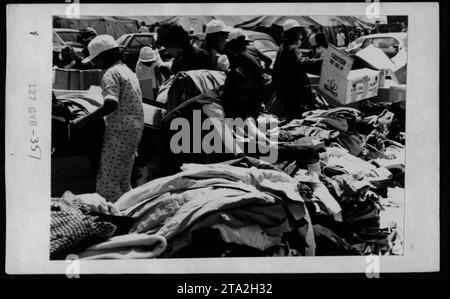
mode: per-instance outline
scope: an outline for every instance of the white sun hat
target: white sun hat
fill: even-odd
[[[229,39],[230,41],[233,40],[240,38],[241,36],[244,37],[244,40],[249,42],[251,41],[248,37],[244,32],[242,29],[238,28],[233,28],[229,35]]]
[[[114,39],[111,35],[98,35],[89,42],[88,46],[88,50],[90,54],[90,55],[81,62],[86,63],[91,61],[100,54],[108,50],[113,49],[118,47],[118,45]]]
[[[215,20],[210,21],[206,26],[205,35],[219,32],[230,32],[232,28],[228,26],[227,27],[223,21],[214,19]]]
[[[287,31],[294,28],[299,28],[301,27],[299,23],[295,20],[291,19],[287,19],[283,24],[283,31]]]
[[[141,48],[139,56],[139,61],[144,62],[151,62],[156,61],[157,57],[155,50],[148,46],[146,46]]]

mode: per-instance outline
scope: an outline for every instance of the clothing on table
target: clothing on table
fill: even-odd
[[[236,167],[220,163],[207,165],[195,164],[187,164],[182,167],[182,172],[172,176],[157,179],[136,188],[121,197],[116,206],[130,216],[137,218],[134,232],[160,235],[166,238],[170,244],[177,242],[177,238],[206,219],[205,217],[226,211],[239,221],[247,226],[256,224],[272,235],[292,230],[294,224],[298,221],[305,220],[305,237],[309,255],[314,247],[314,240],[310,238],[313,228],[308,228],[310,223],[309,216],[305,208],[303,200],[297,191],[296,183],[291,177],[279,171]],[[184,246],[189,243],[189,236],[186,241],[177,244]]]
[[[96,192],[103,196],[108,202],[115,202],[123,194],[131,190],[131,179],[132,169],[137,149],[141,140],[143,128],[138,128],[126,130],[114,130],[107,128],[105,132],[104,137],[96,183]]]
[[[137,234],[128,234],[113,237],[101,243],[96,244],[89,247],[79,254],[80,259],[85,260],[112,259],[147,259],[156,257],[166,250],[167,244],[165,238],[157,235]]]
[[[197,70],[201,69],[205,69],[214,70],[216,69],[212,63],[210,57],[206,51],[200,48],[189,47],[180,52],[182,53],[175,57],[171,67],[172,74],[175,74],[181,71]]]
[[[229,61],[227,56],[219,53],[217,50],[213,49],[207,49],[209,50],[204,49],[208,55],[212,66],[213,66],[213,69],[221,71],[226,71],[230,66],[230,61]]]
[[[167,113],[169,113],[179,105],[185,101],[221,86],[224,84],[226,76],[225,72],[209,70],[192,70],[190,71],[185,71],[177,73],[173,78],[170,86],[166,93],[166,102],[165,100]],[[157,101],[162,101],[164,91],[160,91],[160,95],[158,96]]]
[[[137,77],[124,63],[118,62],[108,69],[105,73],[102,80],[102,94],[105,101],[110,100],[117,102],[117,108],[105,117],[106,128],[105,130],[96,184],[96,192],[101,195],[110,202],[114,202],[124,193],[130,190],[131,171],[133,166],[135,154],[141,139],[144,125],[144,116],[141,91]]]
[[[68,254],[76,254],[88,246],[95,243],[104,241],[112,236],[116,230],[116,226],[111,223],[101,221],[97,222],[95,217],[89,215],[90,209],[81,199],[74,195],[70,191],[66,191],[60,199],[52,199],[51,213],[50,242],[50,259],[65,259]]]

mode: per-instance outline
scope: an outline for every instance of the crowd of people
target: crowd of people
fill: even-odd
[[[173,76],[180,72],[195,70],[213,70],[226,72],[227,77],[224,86],[189,100],[178,113],[182,113],[187,119],[193,109],[200,109],[205,117],[215,120],[216,131],[233,135],[232,129],[225,127],[224,118],[256,119],[263,108],[264,87],[271,84],[275,90],[278,101],[283,105],[287,120],[294,119],[307,109],[307,105],[312,102],[313,95],[306,72],[315,73],[320,70],[321,58],[311,59],[303,56],[300,50],[301,26],[294,20],[287,20],[283,26],[284,34],[283,42],[277,54],[273,69],[270,68],[272,61],[253,46],[243,30],[226,26],[222,21],[212,20],[206,27],[204,43],[198,48],[190,44],[189,33],[181,26],[174,23],[162,24],[156,28],[157,36],[157,47],[164,47],[173,58],[170,71]],[[139,80],[151,79],[155,96],[164,79],[157,68],[163,63],[157,50],[147,46],[142,48],[134,72],[121,60],[121,52],[114,38],[109,35],[98,35],[91,27],[81,32],[86,49],[82,51],[86,58],[80,60],[74,52],[70,55],[79,69],[94,67],[105,71],[101,83],[104,104],[94,112],[86,116],[75,120],[72,124],[75,128],[82,128],[92,122],[104,117],[106,125],[100,161],[97,173],[96,191],[110,202],[114,202],[123,194],[131,189],[130,180],[136,150],[140,142],[144,125],[144,115],[141,90]],[[237,148],[230,144],[225,144],[235,156],[243,153],[243,149]],[[321,34],[316,33],[316,51],[324,46]],[[256,125],[250,127],[259,138],[265,138]],[[166,162],[175,169],[180,166],[172,163],[177,160],[169,156]],[[149,28],[143,23],[139,30],[144,31]],[[266,139],[268,146],[277,146]]]
[[[308,74],[320,75],[323,54],[328,47],[327,37],[318,27],[310,27],[306,37],[304,29],[296,20],[288,19],[283,24],[282,41],[274,61],[256,49],[242,29],[229,27],[220,20],[213,20],[206,25],[204,42],[199,45],[191,42],[192,31],[174,23],[151,25],[141,24],[139,32],[157,32],[156,47],[145,46],[140,49],[138,60],[133,70],[123,61],[121,49],[111,35],[99,35],[91,28],[82,31],[83,59],[74,52],[61,54],[67,68],[96,68],[104,71],[101,81],[103,103],[88,114],[68,122],[70,130],[86,129],[91,124],[104,119],[105,128],[96,173],[95,196],[77,196],[66,192],[52,207],[52,255],[56,257],[70,251],[61,235],[61,226],[69,240],[86,237],[84,231],[98,235],[96,243],[106,240],[109,247],[112,240],[123,245],[122,238],[131,238],[134,247],[142,247],[141,238],[153,238],[164,245],[161,252],[143,257],[148,258],[160,255],[170,241],[178,247],[184,238],[175,235],[189,226],[179,219],[189,218],[181,206],[193,198],[192,211],[203,204],[205,213],[229,211],[231,199],[236,201],[235,211],[237,216],[254,211],[260,226],[277,216],[296,224],[279,230],[280,242],[266,242],[277,248],[294,240],[302,240],[296,246],[305,252],[300,255],[314,255],[314,238],[334,241],[345,254],[365,254],[368,244],[380,252],[384,241],[389,245],[387,251],[392,251],[390,236],[398,236],[380,226],[377,194],[386,191],[386,181],[392,180],[401,187],[402,170],[396,161],[387,160],[388,152],[384,145],[378,148],[377,143],[389,134],[400,135],[405,120],[396,120],[398,130],[384,130],[385,118],[393,119],[400,107],[369,107],[374,113],[369,115],[348,107],[333,108],[318,105],[319,98],[312,89]],[[160,137],[157,143],[158,173],[132,189],[132,175],[137,151],[144,137],[144,111],[142,81],[149,79],[155,98],[168,83],[173,83],[179,75],[199,71],[221,73],[225,79],[219,86],[182,100],[173,107],[165,106],[166,111],[160,122]],[[266,103],[268,89],[280,108],[277,112],[270,111],[275,117],[276,127],[263,131],[258,123],[258,118],[268,119]],[[201,142],[200,151],[177,152],[173,150],[173,138],[182,132],[193,145],[198,134]],[[223,151],[207,151],[202,147],[205,135],[211,135],[203,127],[207,119]],[[363,33],[357,29],[348,33],[339,27],[336,46],[346,46]],[[254,248],[254,223],[247,219],[240,240]],[[117,240],[113,236],[116,228],[110,225],[102,230],[97,218],[98,214],[106,218],[105,222],[118,221],[126,227]],[[189,123],[191,128],[200,123],[201,132],[174,131],[173,121],[180,118]],[[399,173],[397,178],[362,159],[368,160],[376,158]],[[261,152],[280,151],[277,161],[269,164],[259,160]],[[286,200],[288,211],[278,208],[270,198]],[[164,49],[171,58],[168,65],[161,57],[159,49]],[[245,128],[235,127],[228,119],[245,121]],[[107,256],[123,254],[123,246],[108,252]],[[400,157],[402,147],[396,143],[391,150]],[[328,244],[318,246],[320,254],[327,255]],[[356,127],[369,136],[366,146]],[[193,217],[199,226],[212,224]],[[161,228],[162,234],[151,235],[155,228]],[[163,68],[169,67],[169,76],[161,74]],[[289,255],[290,250],[272,254]],[[166,256],[175,256],[173,251],[167,250]],[[77,221],[67,221],[67,213]],[[362,223],[363,229],[356,234],[358,225]],[[74,232],[67,230],[65,226],[74,226]],[[256,204],[252,201],[256,198],[261,200]],[[313,51],[305,53],[305,47]],[[95,217],[86,217],[93,212]]]

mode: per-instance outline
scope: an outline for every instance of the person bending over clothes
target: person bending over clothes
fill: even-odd
[[[235,29],[230,34],[229,40],[225,48],[225,53],[227,54],[230,64],[231,70],[240,67],[246,70],[249,74],[251,78],[252,86],[250,94],[250,100],[255,105],[254,109],[258,111],[260,110],[264,95],[264,73],[259,60],[251,53],[247,47],[250,41],[248,37],[243,32],[241,29]]]
[[[202,49],[194,47],[190,44],[189,35],[180,25],[173,23],[168,23],[166,24],[162,24],[157,30],[157,43],[159,47],[164,47],[170,55],[174,57],[174,60],[171,67],[171,73],[174,75],[181,71],[205,69],[213,70],[215,69],[207,52]]]
[[[88,44],[90,55],[84,61],[91,61],[99,68],[105,70],[101,84],[104,104],[94,112],[82,118],[78,119],[72,124],[76,127],[81,127],[92,121],[105,117],[105,131],[96,183],[96,192],[110,202],[115,202],[123,194],[131,189],[130,180],[135,154],[141,139],[144,126],[144,116],[141,91],[137,77],[121,60],[119,48],[111,35],[99,35]]]
[[[166,172],[162,175],[169,175],[179,171],[180,167],[183,163],[215,163],[235,158],[237,156],[246,154],[244,144],[258,143],[258,149],[265,151],[277,145],[276,142],[270,141],[263,132],[259,130],[254,119],[258,117],[258,112],[251,100],[250,96],[252,87],[251,77],[245,69],[238,67],[229,71],[224,85],[217,89],[208,91],[181,104],[163,118],[163,130],[165,138],[163,145],[166,149],[162,158]],[[204,150],[203,144],[207,143],[215,147],[217,144],[212,145],[210,141],[217,141],[214,139],[206,142],[205,136],[213,131],[218,137],[221,150],[217,152]],[[247,138],[243,141],[244,133],[242,129],[230,127],[226,120],[235,120],[239,118],[243,120],[247,126]],[[188,143],[190,147],[187,152],[175,152],[173,148],[179,145],[176,137],[189,138]],[[196,140],[190,137],[197,134],[195,123],[205,124],[205,120],[209,120],[210,124],[209,129],[200,128],[201,144],[195,144]],[[190,125],[189,131],[174,131],[176,119],[187,120]],[[202,149],[198,151],[192,150],[196,145]],[[200,119],[195,117],[195,112]]]

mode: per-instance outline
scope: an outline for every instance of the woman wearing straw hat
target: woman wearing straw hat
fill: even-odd
[[[225,23],[219,20],[211,20],[206,26],[205,34],[205,39],[202,47],[209,55],[214,68],[217,70],[226,71],[229,67],[229,62],[227,56],[222,53],[227,41],[228,36],[231,31],[231,27],[225,25]]]
[[[117,201],[120,196],[131,189],[130,180],[135,154],[141,139],[144,125],[144,117],[141,91],[137,77],[121,60],[119,47],[111,35],[98,35],[88,45],[90,55],[82,62],[92,61],[97,67],[105,70],[101,84],[104,103],[100,108],[83,118],[77,120],[72,124],[76,127],[83,127],[86,123],[105,117],[106,126],[99,165],[97,173],[96,192],[112,203]]]

